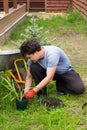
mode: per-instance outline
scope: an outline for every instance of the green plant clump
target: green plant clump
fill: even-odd
[[[7,77],[6,76],[3,71],[2,73],[1,71],[0,76],[0,87],[5,87],[3,88],[7,89],[7,94],[1,99],[4,100],[8,97],[10,97],[11,102],[12,101],[16,99],[20,101],[22,101],[23,95],[23,88],[19,86],[17,83],[14,83],[15,81],[11,79],[10,79]],[[18,86],[17,90],[15,84],[17,84]]]

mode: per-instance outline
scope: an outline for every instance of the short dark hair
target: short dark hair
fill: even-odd
[[[25,58],[26,54],[33,54],[37,51],[40,51],[41,49],[41,47],[38,42],[34,40],[29,40],[29,39],[25,41],[24,41],[22,45],[20,47],[20,51],[23,57],[24,56]]]

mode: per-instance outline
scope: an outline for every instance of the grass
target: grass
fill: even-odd
[[[53,82],[48,85],[48,97],[55,97],[62,100],[64,104],[64,107],[53,109],[52,108],[48,111],[44,105],[40,105],[39,106],[37,97],[36,95],[34,99],[28,101],[28,108],[24,111],[20,111],[16,110],[16,107],[15,102],[10,102],[10,99],[8,98],[4,101],[0,103],[0,130],[86,130],[87,128],[87,107],[85,107],[82,111],[82,106],[86,101],[87,103],[87,92],[81,95],[72,95],[70,94],[62,96],[59,96],[56,91],[55,82]],[[36,14],[38,18],[39,17],[40,17],[37,22],[39,26],[43,26],[45,31],[46,30],[50,30],[49,32],[48,38],[51,39],[55,37],[56,39],[53,44],[58,46],[65,50],[71,60],[71,62],[73,65],[75,69],[81,76],[83,80],[86,87],[87,87],[87,23],[78,12],[70,12],[72,11],[65,13],[61,16],[57,15],[58,16],[47,16],[43,18]],[[18,39],[24,40],[21,36],[20,34],[25,32],[25,28],[30,24],[29,22],[30,16],[14,30],[3,48],[7,48],[15,46],[15,44],[14,43],[18,41]],[[0,88],[0,98],[2,98],[7,92],[1,85]]]
[[[48,35],[49,40],[51,37],[51,39],[55,37],[67,35],[65,34],[70,33],[83,33],[87,34],[87,21],[81,16],[79,12],[74,12],[70,11],[66,13],[65,13],[62,15],[56,15],[50,16],[48,12],[49,17],[47,17],[47,16],[43,18],[44,17],[39,17],[41,16],[37,13],[38,14],[32,14],[38,18],[37,23],[39,27],[43,27],[45,31],[46,30],[49,30],[50,33]],[[17,48],[16,44],[20,45],[25,39],[22,35],[22,34],[26,34],[27,36],[26,31],[27,27],[30,26],[30,18],[33,16],[31,16],[27,17],[21,24],[19,24],[17,28],[13,31],[12,32],[9,38],[8,38],[3,46],[0,46],[0,49],[6,49],[13,48]]]

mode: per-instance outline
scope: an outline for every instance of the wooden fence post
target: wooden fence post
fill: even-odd
[[[9,0],[3,0],[3,6],[5,13],[8,13],[9,5]]]
[[[27,0],[27,10],[29,13],[30,4],[30,0]]]
[[[45,12],[47,12],[47,0],[45,0]]]
[[[19,4],[22,5],[23,4],[23,0],[19,0]]]
[[[13,0],[13,8],[17,8],[17,0]]]

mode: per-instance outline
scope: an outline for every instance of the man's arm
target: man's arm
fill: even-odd
[[[25,86],[24,93],[26,93],[30,88],[32,84],[32,76],[30,72],[30,68],[28,68],[28,69],[25,82]]]
[[[57,67],[49,67],[47,68],[46,77],[33,89],[36,93],[43,88],[51,81],[52,81],[53,78],[56,71]]]

